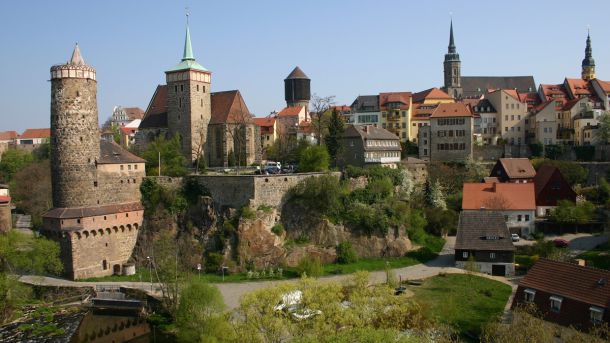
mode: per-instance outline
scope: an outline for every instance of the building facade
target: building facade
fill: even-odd
[[[430,117],[430,126],[422,126],[419,130],[419,137],[418,141],[420,158],[425,160],[434,161],[465,161],[472,157],[473,151],[473,116],[469,107],[461,103],[441,103],[436,108]]]
[[[356,125],[350,124],[346,128],[341,139],[342,148],[339,154],[338,163],[342,168],[350,165],[362,167],[374,165],[380,165],[385,167],[396,168],[401,159],[401,150],[400,139],[394,134],[385,129],[369,125]]]
[[[145,161],[123,149],[114,143],[100,140],[98,124],[96,71],[84,62],[77,44],[68,63],[51,67],[51,165],[53,208],[44,215],[42,234],[59,242],[64,270],[69,278],[76,279],[109,275],[122,272],[123,266],[131,256],[143,218],[143,208],[140,202],[139,186],[145,174]]]

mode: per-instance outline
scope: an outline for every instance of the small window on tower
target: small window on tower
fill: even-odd
[[[180,91],[182,92],[184,89],[183,85],[180,85]]]
[[[179,98],[179,108],[181,108],[181,104],[182,104],[181,98]]]
[[[199,91],[199,85],[197,85],[196,88],[197,91]]]
[[[77,89],[76,94],[76,96],[79,97],[80,95],[80,93]]]
[[[83,142],[83,137],[80,137],[80,142]]]
[[[202,88],[203,88],[203,92],[205,93],[206,89],[204,85]]]
[[[200,100],[201,107],[203,107],[203,99]]]
[[[177,94],[178,89],[177,91],[177,86],[175,86],[175,91]]]
[[[94,187],[98,187],[98,182],[96,181],[94,181]]]

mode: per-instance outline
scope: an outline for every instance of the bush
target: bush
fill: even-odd
[[[575,146],[574,149],[576,156],[577,160],[582,161],[592,161],[594,157],[595,153],[595,146]]]
[[[215,273],[219,271],[221,267],[224,257],[222,254],[214,252],[210,252],[205,260],[205,271],[209,273]]]
[[[563,153],[563,147],[560,145],[546,145],[545,150],[545,157],[550,159],[553,160],[557,160]]]
[[[325,175],[317,177],[309,177],[302,181],[290,190],[289,196],[292,200],[297,202],[312,212],[332,218],[338,218],[339,214],[343,211],[342,196],[347,191],[337,178],[331,175]]]
[[[263,204],[262,204],[258,206],[257,210],[261,211],[265,213],[271,213],[273,211],[273,207],[269,205]]]
[[[349,241],[345,241],[336,246],[337,262],[341,264],[345,264],[352,263],[357,261],[358,257],[355,250]]]
[[[310,146],[302,151],[299,157],[299,171],[304,172],[323,172],[328,170],[329,166],[330,157],[328,151],[324,147],[320,146]]]
[[[296,268],[297,272],[302,276],[314,277],[318,277],[322,275],[324,271],[322,263],[318,257],[306,256],[300,261]]]
[[[245,205],[247,206],[243,206],[240,211],[240,217],[244,219],[254,219],[256,216],[256,214],[249,206]]]
[[[271,232],[278,236],[281,236],[284,232],[285,230],[282,224],[281,223],[277,223],[279,224],[275,224],[271,229]]]
[[[196,204],[200,196],[209,196],[211,195],[208,189],[197,181],[195,178],[186,178],[182,188],[182,192],[183,196],[189,204]]]
[[[543,145],[540,143],[534,143],[529,145],[532,155],[532,157],[542,157],[542,156],[544,149]]]
[[[345,175],[346,178],[356,178],[364,176],[370,180],[369,181],[382,179],[388,177],[394,186],[398,186],[402,185],[403,180],[404,176],[400,169],[394,169],[377,166],[363,168],[352,166],[351,165],[346,168]]]

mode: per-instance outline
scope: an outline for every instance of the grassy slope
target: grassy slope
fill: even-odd
[[[610,270],[610,242],[608,242],[590,251],[585,252],[576,257],[579,258],[587,260],[587,265],[602,269]]]
[[[449,324],[462,334],[469,332],[476,334],[480,334],[481,326],[501,314],[511,293],[511,287],[503,283],[485,278],[460,274],[449,274],[426,279],[421,287],[410,287],[415,294],[414,299],[443,323]]]

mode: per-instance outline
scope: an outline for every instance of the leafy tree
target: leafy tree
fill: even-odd
[[[113,138],[113,141],[118,144],[122,143],[121,142],[121,135],[120,126],[117,124],[112,124],[111,126],[111,130]]]
[[[582,184],[586,182],[587,178],[588,172],[585,168],[578,164],[573,162],[567,161],[561,161],[545,159],[536,159],[532,161],[532,163],[536,170],[543,165],[549,165],[557,167],[569,183],[573,186],[577,184]]]
[[[329,167],[329,161],[330,157],[327,150],[323,147],[319,146],[312,146],[307,148],[300,154],[299,161],[299,170],[302,172],[320,172],[327,171]]]
[[[33,154],[35,159],[39,161],[48,160],[50,157],[50,143],[47,141],[45,141],[39,145],[33,150],[32,154]]]
[[[301,181],[294,187],[290,191],[290,199],[297,202],[312,212],[333,217],[338,215],[342,210],[342,196],[346,193],[346,189],[340,182],[337,177],[330,175],[324,175],[316,177],[311,177]]]
[[[529,145],[532,155],[532,157],[542,157],[544,151],[544,147],[542,143],[533,143]]]
[[[480,271],[480,267],[478,266],[474,257],[471,253],[467,261],[464,266],[464,268],[467,272],[469,279],[472,279],[472,277],[475,273],[479,273]]]
[[[577,146],[573,147],[577,160],[582,161],[591,161],[594,159],[595,153],[595,146],[591,145],[587,146]]]
[[[434,208],[446,209],[445,197],[443,193],[443,188],[439,180],[437,180],[434,182],[427,181],[425,185],[424,192],[425,200],[427,205]]]
[[[142,156],[146,161],[146,167],[147,175],[154,176],[159,175],[159,155],[161,162],[161,175],[170,176],[182,176],[187,174],[186,166],[187,162],[181,151],[180,137],[178,135],[169,140],[167,140],[164,136],[160,136],[148,145]]]
[[[600,116],[598,120],[599,120],[599,127],[597,131],[596,129],[596,139],[603,144],[608,144],[610,141],[610,113],[606,112]]]
[[[0,177],[6,182],[10,182],[15,174],[33,162],[34,158],[33,154],[25,150],[19,149],[9,149],[1,155],[0,166]]]
[[[419,149],[416,143],[406,140],[408,141],[405,141],[401,142],[401,158],[403,159],[407,157],[409,155],[419,155]]]
[[[455,211],[451,210],[442,210],[430,208],[425,210],[427,225],[425,226],[426,232],[437,236],[441,236],[453,233],[457,230],[458,215]]]
[[[179,341],[184,342],[196,342],[227,341],[231,338],[237,338],[230,335],[235,332],[230,326],[226,316],[222,313],[225,307],[223,301],[222,295],[216,287],[211,285],[196,278],[191,278],[185,282],[180,292],[180,299],[176,315],[176,323]]]
[[[11,184],[11,193],[13,201],[18,209],[32,216],[32,223],[34,227],[39,227],[42,223],[42,215],[52,207],[52,194],[51,177],[49,160],[44,160],[35,162],[19,170],[13,177]]]
[[[568,200],[560,200],[556,208],[552,210],[549,219],[555,223],[564,224],[585,224],[591,221],[595,212],[595,208],[593,204],[587,201],[582,202],[575,204]]]
[[[349,241],[345,241],[336,246],[337,262],[341,264],[346,264],[356,262],[358,258],[357,254],[355,250]]]
[[[343,134],[344,130],[344,122],[339,112],[334,108],[329,122],[328,129],[328,134],[325,138],[325,144],[331,159],[334,165],[337,165],[337,160],[338,154],[341,148],[341,138]]]
[[[562,155],[564,151],[563,146],[559,145],[546,145],[544,150],[545,152],[545,157],[550,159],[552,160],[556,160]]]

